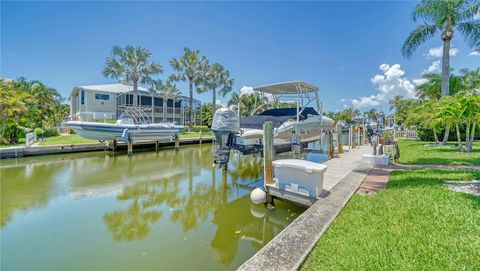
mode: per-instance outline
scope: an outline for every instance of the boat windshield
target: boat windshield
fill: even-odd
[[[282,108],[278,109],[273,109],[267,110],[257,115],[244,118],[240,120],[240,128],[263,129],[263,124],[267,121],[272,121],[274,128],[278,128],[280,126],[285,122],[289,120],[296,120],[297,112],[297,108]],[[300,110],[299,120],[303,120],[307,119],[309,115],[319,115],[315,109],[311,107],[306,107],[303,111],[301,107]]]

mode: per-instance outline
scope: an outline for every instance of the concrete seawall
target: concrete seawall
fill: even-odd
[[[104,143],[88,143],[86,144],[67,144],[57,145],[39,146],[25,147],[27,146],[18,147],[4,148],[0,149],[0,159],[44,155],[68,153],[111,150],[111,147]],[[155,149],[155,142],[139,142],[134,145],[134,151],[137,149]],[[188,139],[180,139],[180,145],[199,144],[200,140],[197,138],[190,138]],[[127,150],[127,144],[125,143],[118,143],[116,150]],[[164,143],[159,143],[159,146],[174,146],[176,142],[166,142]],[[202,143],[211,143],[214,138],[203,138]]]

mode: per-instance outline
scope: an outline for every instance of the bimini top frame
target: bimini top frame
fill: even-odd
[[[273,99],[278,101],[284,98],[290,99],[290,101],[295,100],[297,104],[297,108],[301,107],[303,111],[306,107],[311,106],[311,103],[315,102],[317,111],[322,115],[323,114],[322,109],[318,95],[319,88],[311,84],[307,83],[303,81],[290,81],[288,82],[283,82],[254,87],[253,90],[259,92],[263,95],[266,93],[273,95]],[[299,111],[297,115],[301,113]]]

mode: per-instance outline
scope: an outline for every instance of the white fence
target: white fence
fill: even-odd
[[[415,140],[419,139],[418,136],[418,134],[416,130],[405,130],[401,131],[394,131],[394,140],[400,139],[404,139]]]

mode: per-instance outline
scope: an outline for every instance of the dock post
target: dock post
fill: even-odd
[[[329,141],[328,142],[329,146],[328,151],[329,149],[328,155],[329,159],[332,159],[334,157],[334,153],[333,136],[333,131],[329,131],[328,138]]]
[[[133,151],[133,145],[131,141],[129,140],[127,144],[127,155],[130,155],[128,156],[132,155]]]
[[[273,137],[273,125],[272,121],[266,121],[263,126],[264,133],[263,136],[263,148],[264,170],[264,186],[274,184],[273,175],[273,156],[274,152]],[[268,187],[265,188],[267,194],[266,199],[266,203],[267,207],[273,207],[274,205],[273,197],[269,193]]]
[[[159,148],[159,142],[160,141],[156,140],[155,145],[155,149],[158,154]]]
[[[343,154],[344,153],[343,146],[343,131],[341,126],[339,125],[337,125],[337,139],[338,145],[337,143],[338,148],[338,152],[339,154]]]
[[[355,148],[356,148],[356,144],[355,140],[356,142],[355,130],[355,126],[352,125],[351,128],[351,134],[352,138],[351,141],[352,149]]]
[[[177,134],[175,137],[175,150],[178,150],[180,145],[179,135]]]
[[[199,134],[199,143],[201,146],[202,142],[202,129],[200,129]]]
[[[364,124],[363,126],[363,145],[367,145],[368,143],[367,134],[367,130]]]
[[[266,121],[264,124],[263,146],[264,160],[264,180],[265,184],[272,184],[274,183],[273,178],[273,163],[272,165],[273,159],[273,125],[272,121]]]

